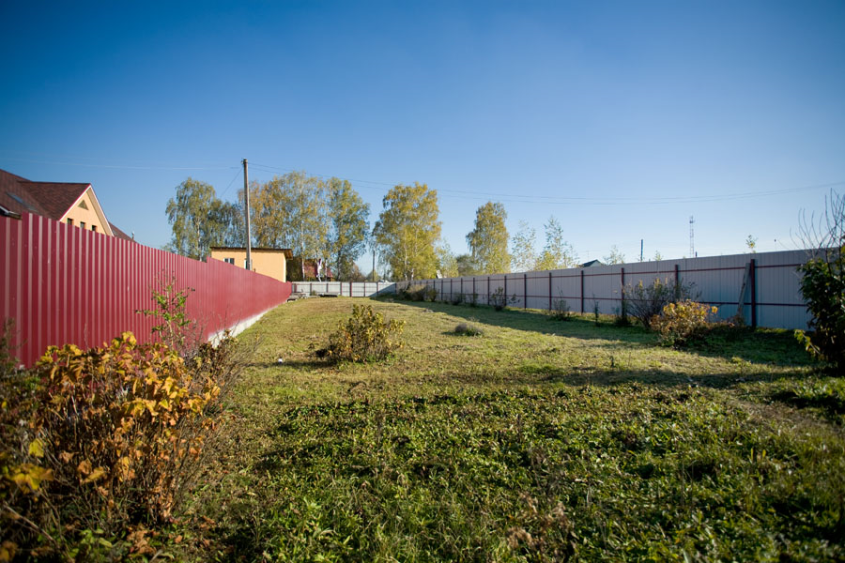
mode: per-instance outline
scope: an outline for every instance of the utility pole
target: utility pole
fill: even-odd
[[[643,257],[644,243],[644,239],[641,239],[641,249],[639,262],[643,262],[644,256]]]
[[[246,234],[246,260],[245,269],[252,271],[251,248],[251,238],[250,215],[249,189],[248,182],[248,164],[247,159],[243,158],[244,180],[245,204]]]

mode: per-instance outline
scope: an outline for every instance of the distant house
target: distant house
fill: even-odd
[[[289,281],[333,281],[335,278],[335,274],[328,265],[325,260],[313,259],[308,259],[302,260],[301,256],[294,256],[288,265],[288,271]]]
[[[42,216],[87,230],[132,241],[129,236],[107,220],[106,216],[98,200],[91,184],[80,183],[34,182],[0,169],[0,215],[12,216],[28,213]]]
[[[600,266],[605,265],[599,260],[592,260],[585,263],[580,266],[582,268],[586,268]]]
[[[283,282],[287,281],[287,261],[293,258],[292,251],[288,249],[260,248],[251,248],[252,266],[252,271],[263,274]],[[210,251],[210,258],[222,261],[241,268],[246,268],[246,247],[221,247],[211,246]]]

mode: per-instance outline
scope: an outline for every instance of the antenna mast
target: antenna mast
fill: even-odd
[[[693,216],[690,216],[689,222],[690,226],[690,258],[696,257],[695,253],[694,242],[694,225],[695,221]]]

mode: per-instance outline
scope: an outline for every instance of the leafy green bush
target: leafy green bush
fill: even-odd
[[[350,318],[339,323],[338,331],[330,335],[326,357],[333,361],[367,362],[384,360],[394,351],[402,348],[403,344],[400,339],[406,322],[393,319],[386,322],[382,314],[374,312],[372,306],[353,305],[353,312]]]
[[[623,318],[629,314],[640,321],[644,327],[648,329],[653,318],[661,313],[666,305],[693,298],[693,290],[692,285],[687,285],[667,279],[661,281],[658,277],[652,284],[644,285],[641,280],[637,285],[628,284],[625,289],[623,300]]]
[[[652,318],[650,325],[652,329],[659,333],[662,342],[669,345],[683,346],[693,339],[702,338],[710,324],[709,319],[718,312],[717,308],[690,300],[686,300],[676,303],[670,303],[663,307],[661,314]]]
[[[813,317],[809,324],[811,331],[807,333],[803,331],[796,331],[796,336],[811,354],[841,369],[845,366],[845,243],[839,247],[826,250],[803,265],[799,269],[803,275],[801,282],[801,292]]]

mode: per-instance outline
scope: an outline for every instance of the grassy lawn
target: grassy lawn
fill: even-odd
[[[207,529],[186,529],[181,557],[230,561],[546,561],[575,560],[644,561],[823,561],[845,559],[845,437],[843,423],[845,388],[841,380],[814,375],[804,353],[787,332],[769,331],[722,333],[694,350],[679,351],[659,346],[655,337],[636,327],[618,328],[605,318],[597,327],[591,316],[558,323],[535,311],[505,311],[440,304],[369,301],[388,318],[406,319],[405,348],[385,364],[331,366],[313,356],[360,299],[308,299],[278,307],[238,339],[258,343],[255,358],[230,399],[230,438],[191,509]],[[482,336],[457,336],[451,332],[461,321],[481,328]]]

